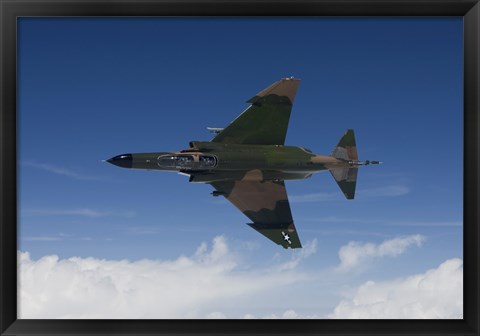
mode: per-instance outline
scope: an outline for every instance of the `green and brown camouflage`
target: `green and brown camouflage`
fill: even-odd
[[[189,182],[210,183],[214,189],[212,196],[223,196],[233,204],[251,220],[250,226],[271,240],[285,248],[300,248],[301,244],[293,220],[284,181],[305,179],[320,171],[330,171],[332,175],[347,199],[354,199],[358,170],[359,166],[378,163],[378,161],[358,161],[354,130],[347,130],[329,156],[318,155],[302,147],[288,146],[284,145],[291,109],[299,83],[299,79],[283,78],[260,92],[247,102],[253,104],[224,129],[213,129],[217,135],[210,141],[190,141],[189,148],[175,152],[160,152],[124,154],[112,158],[107,161],[120,167],[147,170],[171,171],[189,175]]]
[[[282,145],[284,144],[292,107],[300,80],[291,78],[286,78],[272,84],[247,101],[252,104],[229,125],[212,140],[212,142],[228,144],[277,145]]]

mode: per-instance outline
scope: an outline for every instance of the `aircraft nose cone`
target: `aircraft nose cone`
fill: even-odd
[[[119,155],[107,160],[107,162],[108,162],[119,167],[128,168],[132,168],[132,154],[121,154],[123,155]]]

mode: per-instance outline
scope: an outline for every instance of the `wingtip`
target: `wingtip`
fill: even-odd
[[[291,80],[298,81],[302,80],[299,78],[295,78],[294,76],[291,76],[287,77],[281,78],[281,81],[289,81]]]
[[[283,96],[289,99],[291,104],[293,104],[294,100],[299,84],[299,79],[294,78],[292,77],[283,78],[264,89],[248,100],[247,103],[254,104],[258,101],[264,97],[272,94],[279,96]]]

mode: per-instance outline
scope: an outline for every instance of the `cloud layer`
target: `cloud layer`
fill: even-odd
[[[280,268],[265,270],[240,270],[238,258],[229,249],[224,237],[216,237],[210,250],[206,243],[201,245],[193,256],[164,261],[151,260],[129,261],[111,261],[92,258],[72,258],[61,260],[56,256],[46,256],[36,261],[32,260],[28,253],[19,253],[19,318],[28,318],[184,318],[219,317],[217,303],[241,298],[261,292],[266,294],[272,289],[276,290],[298,281],[303,277],[298,271],[293,271],[300,259],[306,257],[315,251],[315,243],[298,259],[293,259],[287,268]]]
[[[244,263],[240,255],[230,250],[226,239],[222,236],[214,238],[211,246],[203,242],[193,255],[170,260],[108,260],[92,258],[78,258],[60,259],[53,254],[33,261],[27,252],[18,252],[19,270],[19,318],[46,319],[87,319],[112,319],[229,318],[282,318],[287,319],[310,318],[461,318],[463,313],[462,304],[463,276],[462,259],[449,259],[437,268],[424,273],[389,281],[377,282],[369,281],[360,285],[355,280],[355,274],[299,267],[305,260],[317,252],[317,240],[307,242],[299,253],[285,254],[269,267],[252,267]],[[340,249],[341,261],[339,269],[350,270],[372,258],[397,256],[405,251],[410,245],[420,245],[424,238],[417,235],[387,240],[379,244],[351,242]],[[347,277],[355,290],[350,296],[338,297],[332,296],[328,303],[324,300],[326,293],[322,293],[322,283],[346,282]],[[314,309],[304,310],[314,300],[320,300],[330,308],[320,313]]]
[[[463,319],[463,261],[459,259],[449,259],[441,264],[438,268],[429,270],[424,273],[390,281],[379,282],[369,281],[358,287],[353,296],[340,302],[329,316],[331,318],[363,319]]]

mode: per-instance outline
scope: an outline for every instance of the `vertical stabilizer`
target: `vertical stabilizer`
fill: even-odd
[[[344,133],[344,134],[337,145],[333,150],[331,156],[335,157],[335,158],[349,161],[352,160],[357,161],[358,157],[354,132],[351,128]]]

